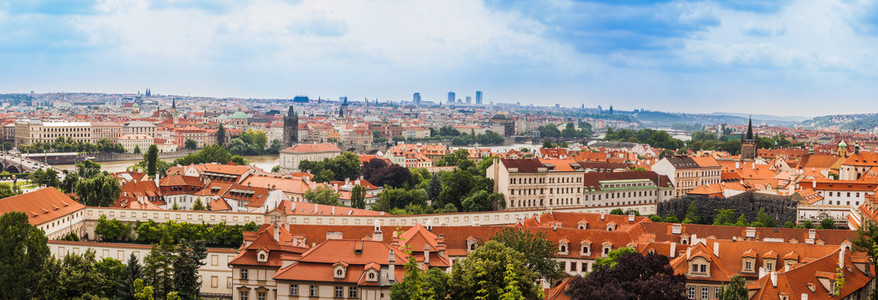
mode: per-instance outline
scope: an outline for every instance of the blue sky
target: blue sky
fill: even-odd
[[[425,99],[443,100],[451,89],[461,98],[482,90],[489,101],[593,106],[690,112],[725,111],[787,115],[875,112],[878,84],[878,4],[870,0],[802,1],[637,1],[494,0],[480,1],[447,0],[429,1],[191,0],[16,0],[0,3],[0,93],[69,91],[132,92],[150,87],[154,93],[214,96],[288,98],[301,94],[316,97],[363,99],[411,99],[412,92],[420,92]]]

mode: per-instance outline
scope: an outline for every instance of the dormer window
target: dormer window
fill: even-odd
[[[376,271],[370,271],[369,273],[368,271],[367,280],[370,281],[377,281],[377,276],[375,272]]]
[[[257,261],[261,263],[264,263],[268,261],[268,253],[265,251],[264,250],[260,250],[257,254]]]
[[[607,222],[606,229],[608,231],[614,231],[616,228],[616,224],[613,222],[609,222],[608,224]]]

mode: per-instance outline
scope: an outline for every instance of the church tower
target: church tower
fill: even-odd
[[[758,138],[753,134],[752,123],[752,118],[750,118],[748,123],[748,127],[747,131],[746,136],[741,138],[741,151],[740,160],[755,160],[757,154]]]
[[[294,110],[293,104],[289,108],[287,116],[284,117],[283,138],[283,143],[286,147],[290,147],[294,144],[298,142],[298,117]]]

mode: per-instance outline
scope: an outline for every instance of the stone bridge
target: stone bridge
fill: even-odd
[[[10,154],[0,154],[0,172],[5,171],[11,173],[26,173],[34,171],[41,168],[44,169],[54,168],[44,163],[16,155]],[[54,169],[59,172],[59,176],[63,176],[63,172],[59,169]]]

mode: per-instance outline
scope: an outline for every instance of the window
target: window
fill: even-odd
[[[257,299],[260,300],[266,300],[266,293],[264,292],[258,292],[257,295]]]
[[[701,292],[701,299],[709,299],[709,291],[708,287],[702,287]]]
[[[243,280],[247,280],[248,278],[248,270],[246,269],[241,269],[240,275],[240,279]]]
[[[310,297],[318,297],[319,295],[318,290],[318,286],[314,285],[311,285],[310,288]]]
[[[339,286],[336,286],[334,290],[334,297],[337,298],[342,298],[343,296],[343,287]]]
[[[695,299],[695,292],[696,294],[695,287],[693,286],[689,286],[688,289],[688,299]]]
[[[718,298],[719,296],[719,292],[720,288],[719,287],[715,287],[714,290],[714,298]]]
[[[350,287],[349,290],[349,298],[358,298],[358,292],[357,287]]]
[[[702,264],[701,266],[700,264],[700,271],[701,273],[705,273],[707,271],[706,269],[707,265],[706,264]]]
[[[290,287],[290,296],[298,296],[298,284],[292,284]]]
[[[240,294],[240,300],[248,300],[248,291],[241,291]]]
[[[745,269],[747,270],[751,270],[752,268],[752,262],[750,261],[746,261],[745,264]]]
[[[770,270],[774,270],[773,265],[773,263],[769,262],[767,263],[766,264],[766,268]]]
[[[692,272],[698,272],[698,266],[700,265],[696,264],[693,264],[692,267]]]

